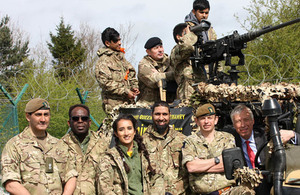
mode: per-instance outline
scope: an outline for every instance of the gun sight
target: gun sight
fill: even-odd
[[[205,20],[201,20],[200,24],[195,26],[191,26],[190,29],[190,30],[196,34],[198,34],[204,31],[206,31],[210,28],[211,24],[209,21]]]

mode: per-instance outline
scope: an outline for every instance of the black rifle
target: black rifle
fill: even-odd
[[[300,22],[300,17],[291,21],[286,22],[278,25],[265,27],[260,30],[247,33],[239,35],[237,31],[234,31],[233,34],[221,38],[214,41],[208,41],[204,43],[203,42],[202,36],[198,34],[198,41],[195,45],[195,56],[191,58],[193,65],[194,70],[203,71],[203,65],[208,64],[210,65],[209,75],[210,79],[209,83],[217,84],[222,83],[226,83],[230,84],[233,83],[237,84],[238,74],[240,71],[236,69],[236,66],[245,65],[245,59],[244,55],[241,50],[247,47],[247,42],[248,42],[262,35],[289,25]],[[226,81],[224,81],[224,75],[225,73],[221,75],[223,78],[221,82],[217,77],[218,62],[224,60],[225,60],[225,65],[231,67],[231,70],[228,71],[230,75],[226,75]],[[231,64],[231,57],[238,56],[239,60],[238,64]],[[216,80],[216,82],[213,81]]]

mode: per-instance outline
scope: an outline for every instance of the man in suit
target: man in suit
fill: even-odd
[[[248,167],[253,168],[255,167],[254,160],[256,154],[258,150],[266,141],[266,137],[263,129],[253,129],[254,123],[254,117],[251,109],[246,106],[242,104],[240,104],[231,111],[230,116],[234,127],[236,131],[233,133],[235,137],[236,146],[241,148],[243,152],[246,163]],[[291,142],[293,144],[298,144],[300,135],[291,130],[280,130],[281,138],[283,143]],[[265,178],[260,186],[256,188],[256,194],[269,194],[272,183],[268,182],[266,178]],[[266,151],[266,146],[259,155],[258,160],[259,168],[264,170],[265,157]]]
[[[236,145],[236,146],[241,148],[244,154],[245,160],[247,164],[248,167],[253,168],[254,168],[253,161],[251,154],[248,155],[249,149],[249,147],[247,152],[247,150],[248,144],[249,145],[255,156],[259,147],[263,145],[266,141],[265,133],[264,133],[263,129],[257,129],[253,130],[254,122],[254,117],[252,112],[251,109],[246,106],[242,104],[240,104],[233,109],[230,116],[234,127],[236,131],[233,133],[235,137]],[[259,164],[264,165],[265,155],[263,150],[260,154],[260,155],[258,160]],[[249,142],[247,145],[247,140]]]

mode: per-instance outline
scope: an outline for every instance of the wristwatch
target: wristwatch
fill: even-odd
[[[219,164],[220,163],[220,159],[218,157],[214,157],[215,164]]]

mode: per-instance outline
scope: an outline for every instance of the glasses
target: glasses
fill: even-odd
[[[72,116],[71,119],[76,122],[79,121],[80,117],[82,121],[85,122],[89,120],[89,116]]]

